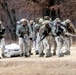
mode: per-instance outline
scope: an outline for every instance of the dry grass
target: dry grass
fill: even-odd
[[[54,56],[49,58],[44,58],[46,57],[39,58],[38,56],[34,55],[29,58],[17,57],[10,58],[6,58],[0,59],[0,75],[76,75],[76,47],[72,47],[71,50],[71,55],[62,57],[63,58],[58,58],[58,56]]]
[[[31,61],[33,62],[27,61],[20,61],[14,62],[16,61],[12,62],[0,62],[0,69],[1,67],[0,71],[0,75],[75,75],[76,73],[76,63],[74,62],[62,61],[58,61],[54,62],[56,61],[44,62],[39,62]]]

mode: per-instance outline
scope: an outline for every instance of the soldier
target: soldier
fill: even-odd
[[[35,34],[34,30],[35,28],[35,24],[34,20],[30,20],[29,29],[30,27],[30,35],[29,33],[30,41],[30,45],[29,46],[30,50],[29,48],[29,52],[32,56],[33,52],[32,54],[31,52],[33,45]]]
[[[55,29],[56,31],[56,26],[54,26],[58,23],[56,22],[60,22],[62,21],[58,18],[57,18],[53,21],[51,21],[52,31],[53,40],[54,46],[53,51],[53,55],[56,55],[57,44],[55,39],[56,35]]]
[[[55,26],[57,21],[61,21],[60,20],[59,18],[56,18],[53,22],[52,19],[47,16],[45,16],[44,19],[50,21],[50,24],[52,28],[52,33],[53,39],[52,39],[54,44],[53,53],[53,55],[56,55],[56,51],[57,45],[55,39],[55,31],[54,33],[55,29]]]
[[[42,51],[44,50],[43,40],[39,43],[40,45],[41,56],[44,56],[46,54]],[[38,25],[39,23],[40,27],[40,29],[43,25],[44,20],[41,18],[40,17]],[[40,35],[40,40],[43,36],[44,35]]]
[[[24,18],[22,19],[18,21],[17,20],[16,31],[17,31],[19,26],[23,24],[22,23],[25,19]],[[19,41],[19,38],[18,39]]]
[[[0,50],[1,48],[1,53],[0,58],[3,58],[4,54],[5,46],[5,41],[4,37],[5,29],[3,26],[2,22],[0,20],[0,48],[1,46]]]
[[[44,40],[43,42],[45,51],[46,53],[46,57],[48,57],[52,56],[51,51],[52,38],[51,33],[51,28],[50,21],[45,21],[44,24],[40,29],[40,35],[43,34],[44,35],[42,39],[41,40],[41,41]],[[41,49],[39,52],[40,56],[42,55]]]
[[[37,56],[39,53],[39,48],[40,50],[39,43],[38,43],[40,39],[39,33],[40,25],[38,23],[35,25],[35,31],[34,29],[35,34],[34,41],[33,45],[34,43],[34,49]]]
[[[19,37],[19,41],[20,51],[20,56],[27,57],[29,57],[30,56],[29,51],[28,45],[29,35],[30,31],[29,30],[28,23],[27,19],[23,19],[25,20],[21,23],[23,24],[19,26],[16,32],[18,37]]]
[[[72,37],[69,35],[67,35],[65,34],[64,40],[65,50],[64,54],[66,55],[70,55],[70,53],[71,41]],[[69,19],[66,20],[62,23],[65,25],[66,29],[66,33],[68,33],[75,34],[76,33],[75,29],[73,25]]]
[[[38,21],[38,22],[35,26],[35,35],[34,46],[35,52],[37,56],[39,54],[39,50],[42,50],[43,49],[42,42],[40,44],[38,43],[40,40],[39,30],[42,25],[43,19],[41,17]],[[40,47],[40,45],[41,45],[41,46]]]
[[[57,44],[58,55],[59,57],[63,57],[64,55],[62,52],[62,47],[63,41],[63,37],[66,31],[65,26],[64,28],[61,24],[61,22],[57,22],[56,27],[56,35],[55,39]]]

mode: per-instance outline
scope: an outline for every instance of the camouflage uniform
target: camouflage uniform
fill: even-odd
[[[65,50],[64,54],[66,55],[70,55],[70,53],[71,41],[72,37],[68,35],[65,35],[64,40]],[[74,34],[76,33],[75,29],[73,25],[69,19],[66,20],[62,23],[64,24],[66,28],[66,32]]]
[[[40,34],[42,34],[44,38],[45,35],[45,38],[43,39],[43,43],[46,54],[46,57],[50,57],[52,55],[51,52],[51,48],[52,40],[51,31],[50,20],[49,22],[48,20],[44,22],[44,24],[40,29]],[[48,28],[47,26],[48,23]],[[40,51],[40,53],[41,53],[41,52]]]
[[[35,30],[35,24],[33,20],[30,20],[29,28],[30,30],[29,38],[30,36],[29,42],[30,40],[29,47],[29,53],[32,55],[31,51],[33,46],[34,39],[35,35],[34,28]]]
[[[28,40],[29,42],[29,33],[30,33],[28,25],[26,18],[23,22],[23,24],[19,26],[16,32],[17,36],[19,37],[19,41],[20,51],[20,56],[28,57],[30,55],[29,52],[29,47],[28,49],[29,45],[28,47],[29,43]],[[24,23],[26,23],[25,25],[24,27]]]
[[[5,45],[5,40],[3,36],[5,32],[5,28],[3,26],[1,20],[0,23],[0,46],[1,52],[0,57],[1,59],[4,55]]]
[[[50,22],[52,29],[53,43],[54,46],[53,51],[53,55],[56,55],[57,44],[55,39],[56,35],[55,29],[56,31],[56,26],[57,22],[61,22],[62,21],[58,18],[57,18],[53,21],[51,21],[51,24]]]
[[[65,27],[62,26],[60,22],[57,22],[56,27],[56,35],[55,39],[57,44],[58,55],[59,57],[63,57],[64,55],[62,52],[62,46],[64,39],[64,37],[63,37],[66,31]]]
[[[34,41],[33,45],[34,43],[34,48],[36,55],[40,53],[39,52],[40,47],[38,41],[39,43],[40,37],[39,33],[40,25],[38,24],[35,25],[35,31],[34,29],[35,33]]]
[[[43,43],[44,42],[41,42],[39,43],[41,37],[39,33],[39,30],[42,25],[43,19],[41,17],[38,21],[38,22],[35,26],[35,36],[34,47],[36,54],[39,54],[39,50],[43,51],[41,50],[43,50],[43,45],[42,47]]]

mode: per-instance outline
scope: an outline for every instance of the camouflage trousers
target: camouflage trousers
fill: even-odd
[[[56,54],[57,44],[54,36],[53,39],[53,54],[55,52]]]
[[[64,37],[64,40],[65,52],[70,51],[71,43],[70,36],[66,37]]]
[[[52,36],[47,36],[43,41],[44,49],[46,54],[47,55],[45,56],[50,55],[51,51],[52,41],[53,43],[52,38]]]
[[[5,39],[3,37],[0,41],[0,57],[2,58],[4,53],[5,47]]]
[[[63,40],[61,36],[57,36],[56,38],[55,36],[55,40],[57,45],[58,54],[62,54],[62,48]]]
[[[20,55],[23,55],[21,54],[25,55],[29,55],[29,37],[28,36],[24,36],[26,37],[24,38],[19,37],[19,41],[20,51]]]

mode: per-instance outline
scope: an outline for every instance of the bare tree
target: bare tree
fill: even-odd
[[[3,1],[0,1],[0,4],[3,9],[6,13],[9,18],[10,24],[12,26],[8,27],[10,26],[6,26],[8,29],[12,37],[12,39],[16,40],[16,20],[15,13],[15,9],[12,9],[12,12],[10,9],[9,11],[8,4],[5,0],[1,0]],[[9,28],[12,27],[11,29]]]

